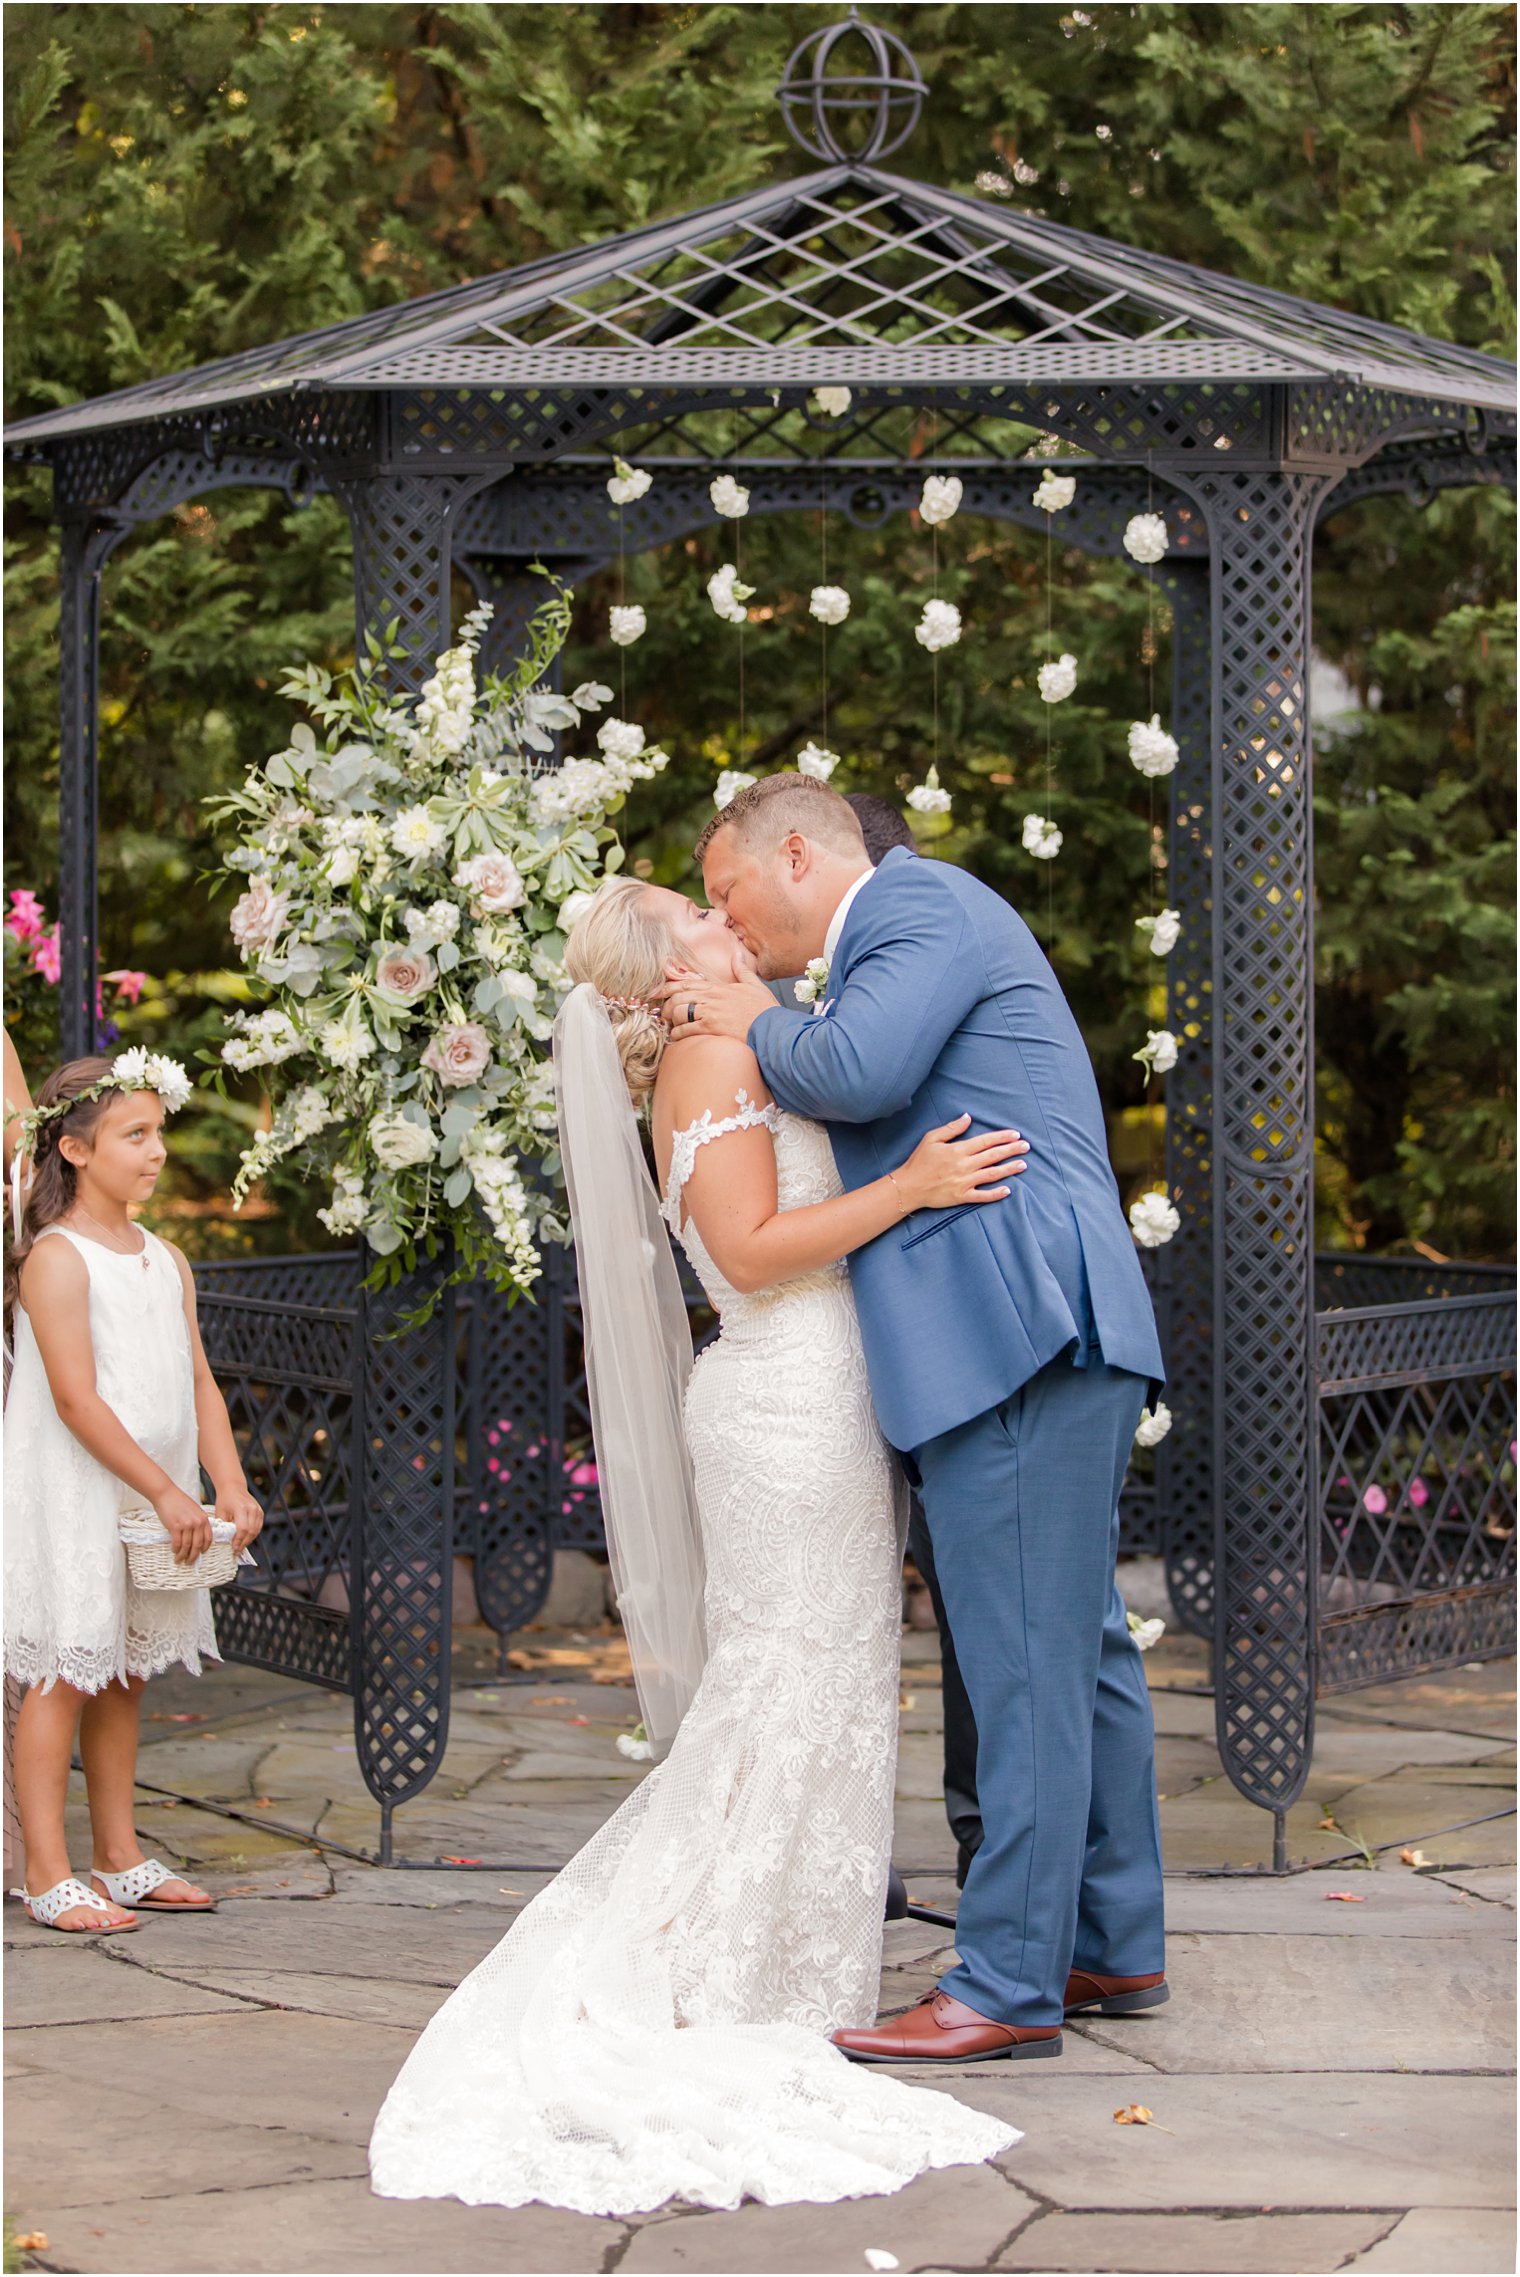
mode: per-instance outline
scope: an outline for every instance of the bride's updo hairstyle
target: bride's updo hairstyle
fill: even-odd
[[[668,1038],[656,991],[664,985],[666,962],[677,954],[678,944],[666,923],[650,912],[647,890],[640,880],[616,876],[600,885],[589,907],[571,929],[566,939],[565,968],[572,981],[589,983],[602,997],[615,1039],[628,1089],[636,1106],[642,1107],[650,1095]]]

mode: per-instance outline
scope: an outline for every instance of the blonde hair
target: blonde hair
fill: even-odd
[[[666,961],[676,953],[677,942],[666,922],[649,912],[647,889],[640,880],[618,876],[605,881],[567,936],[564,965],[572,981],[589,983],[601,995],[614,1036],[628,1089],[636,1105],[642,1105],[651,1093],[669,1035],[654,992],[664,984]]]

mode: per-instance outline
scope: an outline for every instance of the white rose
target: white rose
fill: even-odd
[[[635,502],[647,493],[653,482],[653,475],[646,470],[630,468],[620,457],[614,460],[614,475],[607,480],[607,491],[613,503],[620,506]]]
[[[749,511],[750,491],[738,483],[732,475],[722,474],[713,479],[709,487],[709,495],[715,511],[724,518],[736,519],[743,518]]]
[[[814,388],[812,392],[813,401],[819,411],[826,416],[839,417],[849,410],[852,400],[852,390],[846,385],[825,385]]]
[[[1147,1043],[1131,1056],[1146,1066],[1152,1074],[1164,1074],[1176,1065],[1179,1055],[1179,1040],[1171,1031],[1164,1030],[1148,1030]]]
[[[1164,556],[1169,545],[1165,520],[1156,513],[1143,513],[1131,517],[1124,531],[1122,541],[1124,549],[1136,563],[1147,565],[1158,563]]]
[[[921,520],[932,526],[948,522],[959,508],[963,493],[963,484],[958,476],[931,475],[925,478],[919,509]]]
[[[800,773],[826,783],[839,763],[839,755],[809,740],[798,755],[797,768]]]
[[[504,969],[497,974],[497,978],[505,993],[520,1001],[536,1005],[537,997],[537,987],[531,976],[516,969]]]
[[[1070,505],[1075,495],[1076,481],[1075,476],[1061,476],[1047,469],[1033,495],[1033,504],[1049,514],[1062,510]]]
[[[915,637],[925,649],[934,652],[955,644],[960,640],[962,627],[959,609],[953,604],[935,598],[924,603],[920,622],[915,628]]]
[[[931,765],[923,785],[915,786],[907,792],[907,804],[915,811],[927,814],[949,813],[952,803],[950,793],[941,788],[936,767]]]
[[[1144,1409],[1135,1434],[1135,1444],[1143,1448],[1151,1448],[1158,1444],[1172,1429],[1173,1418],[1170,1409],[1163,1403],[1158,1403],[1154,1410]]]
[[[1141,1196],[1130,1206],[1129,1219],[1134,1239],[1142,1248],[1155,1248],[1169,1242],[1180,1228],[1180,1214],[1163,1192],[1150,1192]]]
[[[1150,777],[1166,776],[1177,766],[1180,750],[1173,737],[1161,729],[1158,714],[1153,714],[1149,723],[1134,722],[1128,732],[1128,746],[1131,762],[1141,774]]]
[[[1057,661],[1048,662],[1040,667],[1038,673],[1038,686],[1041,697],[1050,704],[1064,700],[1074,692],[1077,682],[1076,658],[1071,653],[1063,653]]]
[[[718,615],[731,623],[742,624],[747,622],[747,611],[743,604],[753,595],[755,588],[739,583],[737,568],[732,564],[726,564],[707,580],[707,591],[711,604]]]
[[[609,628],[611,641],[618,646],[630,646],[641,637],[647,628],[646,612],[639,604],[611,607]]]
[[[740,770],[725,770],[720,773],[714,794],[714,806],[721,811],[727,807],[738,792],[754,783],[757,779],[754,775]]]
[[[454,883],[469,893],[473,907],[479,913],[501,915],[521,906],[525,899],[526,889],[520,873],[509,857],[498,852],[487,852],[472,858],[459,866],[454,875]]]
[[[394,1170],[408,1167],[432,1160],[438,1152],[438,1142],[430,1126],[421,1125],[396,1112],[376,1114],[370,1121],[368,1135],[371,1151],[383,1168]]]
[[[249,951],[266,948],[274,941],[287,922],[290,902],[288,893],[276,891],[265,878],[255,877],[234,906],[229,921],[234,940],[246,958]]]
[[[1052,820],[1030,812],[1024,818],[1022,829],[1022,843],[1025,850],[1037,859],[1050,860],[1057,856],[1064,841],[1064,835]]]
[[[1173,908],[1165,908],[1156,918],[1144,917],[1136,920],[1136,930],[1147,936],[1151,954],[1162,956],[1168,954],[1180,938],[1181,928],[1180,912]]]
[[[851,604],[849,592],[841,586],[819,585],[812,588],[810,600],[810,614],[824,625],[837,625],[849,616]]]

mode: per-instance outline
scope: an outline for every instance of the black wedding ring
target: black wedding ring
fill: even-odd
[[[687,1015],[688,1024],[694,1024],[697,1014],[697,1007],[694,999],[688,1002]]]

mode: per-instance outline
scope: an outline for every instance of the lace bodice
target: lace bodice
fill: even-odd
[[[828,1137],[822,1125],[787,1113],[773,1102],[760,1106],[742,1089],[735,1095],[735,1113],[716,1119],[711,1110],[673,1136],[670,1171],[660,1211],[687,1255],[708,1299],[730,1334],[745,1321],[773,1314],[781,1297],[793,1301],[811,1291],[838,1290],[846,1277],[843,1262],[748,1296],[732,1288],[711,1258],[692,1219],[683,1216],[682,1197],[702,1146],[743,1129],[763,1127],[771,1133],[775,1151],[779,1209],[785,1211],[834,1199],[842,1190]]]

